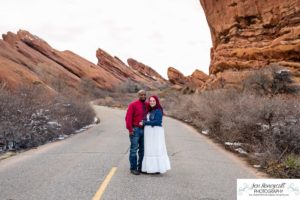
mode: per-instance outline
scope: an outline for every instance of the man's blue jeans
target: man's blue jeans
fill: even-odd
[[[129,159],[130,163],[130,170],[141,170],[143,157],[144,157],[144,129],[142,128],[134,127],[133,130],[133,135],[131,135],[129,136],[131,144],[130,147]],[[137,158],[137,154],[138,154],[139,158]]]

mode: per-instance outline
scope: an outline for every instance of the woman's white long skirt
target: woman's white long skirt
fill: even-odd
[[[142,170],[143,172],[152,173],[161,172],[159,173],[164,173],[171,168],[170,165],[169,156],[168,158],[167,151],[165,141],[165,136],[163,127],[157,126],[151,127],[153,126],[145,126],[144,131],[144,156],[142,164]]]

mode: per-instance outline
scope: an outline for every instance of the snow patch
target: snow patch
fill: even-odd
[[[230,146],[241,146],[242,144],[243,143],[235,142],[231,143],[233,142],[226,142],[223,144]]]
[[[241,148],[238,148],[234,150],[238,152],[241,154],[248,154],[245,150]]]
[[[94,124],[90,124],[92,125],[88,125],[80,129],[75,131],[75,133],[79,133],[88,129],[96,125]]]
[[[59,135],[58,138],[58,140],[63,140],[69,136],[65,135]]]
[[[100,123],[100,119],[98,117],[94,117],[94,123],[96,124]]]
[[[286,72],[290,72],[290,70],[286,69],[280,69],[282,70],[279,70],[275,73],[281,74],[279,73]]]
[[[59,123],[55,121],[51,121],[46,123],[49,124],[47,125],[54,126],[61,127],[61,123],[60,125]]]
[[[209,134],[209,130],[207,129],[204,130],[203,129],[201,133],[205,135],[208,135]]]

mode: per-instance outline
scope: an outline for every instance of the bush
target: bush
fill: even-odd
[[[111,92],[105,89],[99,88],[93,80],[88,78],[82,78],[79,89],[79,91],[87,96],[87,99],[91,100],[99,98],[104,98]]]
[[[139,83],[135,82],[130,79],[127,80],[121,85],[114,89],[114,91],[117,91],[115,92],[123,94],[126,93],[137,93],[138,91],[144,89],[142,90],[147,90],[151,89],[147,86],[141,83]]]
[[[57,138],[59,135],[66,134],[66,135],[74,133],[74,131],[93,122],[95,114],[92,108],[86,103],[77,98],[67,97],[59,95],[44,95],[44,89],[38,86],[31,87],[25,87],[15,91],[8,91],[4,89],[0,89],[0,108],[1,112],[0,121],[0,144],[2,150],[13,149],[19,149],[35,147]]]
[[[297,88],[292,84],[293,82],[291,76],[291,72],[282,67],[276,64],[272,64],[272,65],[265,67],[261,69],[252,71],[248,76],[243,82],[242,85],[243,85],[243,89],[248,92],[254,92],[255,94],[264,95],[290,94],[294,94],[297,92]]]

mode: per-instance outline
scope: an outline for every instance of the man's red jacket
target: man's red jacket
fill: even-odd
[[[137,100],[129,104],[126,115],[125,119],[126,123],[126,127],[130,133],[131,131],[132,133],[134,125],[135,126],[137,127],[141,127],[139,124],[141,121],[145,119],[147,112],[147,107],[148,107],[146,102],[143,102],[139,100]]]

